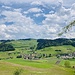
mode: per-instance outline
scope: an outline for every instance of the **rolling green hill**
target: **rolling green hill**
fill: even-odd
[[[10,56],[14,58],[16,58],[17,55],[25,54],[29,54],[33,52],[33,51],[38,54],[47,54],[47,55],[51,54],[52,56],[56,56],[57,54],[70,53],[74,52],[75,51],[75,47],[71,45],[68,45],[56,46],[45,47],[45,48],[38,50],[36,50],[38,42],[36,41],[38,40],[33,40],[29,39],[31,40],[14,40],[8,41],[5,43],[10,44],[16,49],[13,51],[0,52],[0,58],[9,58]],[[59,50],[61,51],[56,51]],[[33,48],[33,49],[32,50],[32,48]]]
[[[29,39],[31,40],[12,40],[4,42],[7,44],[11,44],[15,49],[14,51],[6,51],[2,52],[1,50],[0,55],[0,71],[1,75],[13,75],[14,71],[17,69],[23,69],[23,71],[21,75],[61,75],[59,74],[64,75],[74,75],[75,73],[74,74],[74,69],[72,68],[75,64],[74,61],[75,63],[75,59],[67,59],[70,63],[71,67],[69,68],[65,67],[64,63],[65,63],[66,60],[59,58],[56,57],[56,55],[61,54],[70,53],[75,52],[75,47],[71,45],[54,46],[47,47],[40,49],[35,49],[37,48],[37,44],[38,44],[37,40],[33,39],[35,40],[31,39],[33,40]],[[41,54],[41,58],[40,59],[32,60],[24,59],[23,57],[21,58],[17,58],[17,56],[23,55],[26,54],[36,54],[38,58]],[[49,55],[49,54],[51,54],[50,58]],[[56,62],[59,62],[57,65]],[[1,40],[0,44],[2,42]]]
[[[65,45],[61,46],[55,46],[47,47],[36,51],[39,53],[45,53],[47,54],[52,53],[50,54],[55,55],[59,53],[70,53],[75,51],[75,47],[74,47],[70,45]],[[56,50],[61,50],[61,52],[57,52]],[[68,50],[69,49],[71,50]]]

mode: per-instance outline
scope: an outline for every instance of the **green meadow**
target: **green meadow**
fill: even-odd
[[[59,74],[64,75],[74,75],[74,69],[70,68],[65,68],[63,64],[64,62],[64,60],[61,60],[61,63],[58,65],[55,64],[55,61],[58,59],[54,59],[50,58],[52,59],[47,59],[35,60],[29,61],[31,60],[16,59],[8,60],[1,60],[0,63],[0,71],[1,75],[13,75],[14,71],[17,69],[22,69],[23,71],[21,75],[61,75]],[[70,63],[73,64],[74,64],[75,60],[74,60]]]

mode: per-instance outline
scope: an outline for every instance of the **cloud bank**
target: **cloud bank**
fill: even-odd
[[[1,9],[0,12],[1,13],[0,16],[0,39],[18,39],[33,38],[37,39],[44,38],[52,39],[59,38],[57,34],[61,31],[62,31],[62,28],[67,25],[72,21],[75,20],[75,1],[73,0],[72,0],[71,4],[70,4],[70,0],[69,1],[65,0],[43,0],[45,1],[41,0],[40,1],[38,0],[37,1],[31,0],[26,0],[28,1],[22,0],[21,1],[15,0],[0,0],[1,7],[0,8]],[[61,37],[64,38],[64,37],[69,38],[75,38],[74,33],[75,35],[75,27],[74,27],[67,33],[62,35]],[[67,3],[67,1],[70,5],[70,6]]]

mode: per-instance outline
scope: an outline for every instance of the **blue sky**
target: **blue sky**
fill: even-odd
[[[68,33],[66,33],[59,37],[57,34],[62,31],[62,28],[67,25],[72,21],[75,20],[75,0],[35,0],[37,1],[33,0],[19,0],[21,1],[17,0],[0,0],[0,37],[1,41],[3,39],[20,39],[31,38],[40,39],[40,38],[44,39],[48,39],[63,38],[75,38],[75,27],[72,27]]]

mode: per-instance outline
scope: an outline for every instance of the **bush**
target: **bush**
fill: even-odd
[[[22,58],[22,55],[19,55],[15,58]]]
[[[21,69],[16,69],[16,72],[15,70],[13,75],[21,75],[21,74],[23,70]]]
[[[65,61],[64,65],[66,66],[64,67],[70,68],[71,66],[70,67],[70,62],[69,61]]]
[[[2,60],[1,57],[0,60]]]

